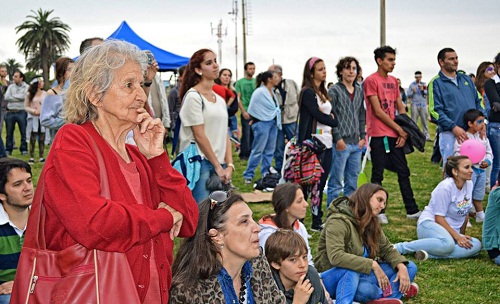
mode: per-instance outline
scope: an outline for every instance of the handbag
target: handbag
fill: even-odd
[[[103,251],[94,249],[90,250],[79,243],[59,251],[47,250],[44,231],[46,212],[43,200],[45,168],[43,168],[33,201],[26,231],[24,244],[22,249],[11,296],[11,303],[15,304],[48,303],[140,303],[139,298],[127,258],[125,253]],[[99,163],[101,187],[101,196],[110,199],[110,194],[108,180],[103,158],[91,136]]]
[[[291,145],[287,159],[284,174],[285,180],[290,181],[305,186],[310,186],[319,183],[322,173],[324,172],[319,160],[314,150],[314,143],[310,140],[304,140],[301,145]]]

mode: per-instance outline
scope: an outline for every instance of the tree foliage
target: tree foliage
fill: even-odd
[[[26,21],[20,25],[16,27],[16,33],[24,32],[24,34],[18,39],[16,43],[20,52],[24,54],[29,69],[36,70],[42,70],[42,74],[47,87],[49,84],[49,73],[50,65],[62,54],[69,49],[70,40],[68,34],[71,28],[66,24],[61,21],[58,17],[50,18],[53,10],[49,10],[45,11],[40,8],[36,12],[32,10],[33,15],[28,15]]]
[[[13,81],[12,80],[13,75],[16,70],[22,68],[23,66],[23,65],[13,58],[9,58],[4,62],[3,61],[2,65],[5,65],[9,76],[9,80]]]

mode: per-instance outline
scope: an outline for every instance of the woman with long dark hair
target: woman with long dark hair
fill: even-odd
[[[488,138],[491,144],[493,155],[493,160],[490,180],[495,181],[500,171],[500,52],[495,58],[494,62],[495,72],[493,76],[484,83],[485,96],[486,96],[491,108],[488,114]]]
[[[180,151],[184,150],[190,143],[194,141],[202,158],[200,176],[192,192],[195,199],[198,203],[207,198],[210,192],[206,185],[211,175],[216,174],[224,184],[229,184],[231,179],[234,168],[229,137],[227,131],[228,114],[225,101],[213,91],[214,80],[218,78],[219,70],[215,53],[208,49],[200,49],[193,54],[184,72],[179,93],[182,104],[180,112],[181,126],[179,135],[180,141]]]
[[[273,208],[275,213],[270,215],[265,215],[258,221],[262,229],[259,235],[260,246],[265,249],[265,244],[270,235],[277,231],[279,228],[293,230],[303,237],[308,249],[308,261],[310,265],[313,265],[311,250],[308,241],[308,233],[304,225],[301,220],[305,218],[308,205],[300,185],[292,183],[286,183],[277,186],[273,192],[272,199]]]
[[[257,167],[260,163],[262,176],[268,173],[271,166],[275,148],[276,146],[277,132],[281,127],[281,112],[278,101],[273,89],[278,83],[278,77],[276,73],[266,71],[258,75],[256,79],[256,85],[257,89],[253,92],[247,112],[251,117],[251,127],[253,134],[252,148],[246,170],[243,173],[245,184],[251,184]]]
[[[38,137],[39,157],[39,162],[45,162],[44,156],[45,138],[45,128],[40,123],[40,114],[43,100],[44,100],[46,93],[43,89],[44,85],[43,77],[35,77],[30,83],[27,95],[25,101],[25,109],[28,114],[27,121],[27,133],[29,136],[29,156],[30,154],[29,163],[34,165],[34,158],[35,144]]]
[[[231,87],[232,71],[227,68],[222,68],[219,73],[219,78],[215,80],[214,91],[222,97],[226,99],[226,103],[228,108],[228,112],[229,120],[228,122],[230,139],[234,142],[237,149],[239,149],[239,134],[238,123],[236,115],[238,111],[238,95],[236,91]],[[221,92],[218,92],[217,88],[221,88],[224,90],[218,90]]]
[[[318,151],[317,155],[324,171],[321,175],[319,184],[304,189],[304,194],[306,198],[312,193],[311,203],[312,211],[312,229],[316,231],[321,231],[322,227],[322,219],[323,213],[321,209],[323,192],[329,172],[332,158],[332,154],[331,150],[333,145],[332,128],[337,126],[338,123],[331,111],[332,107],[325,85],[326,75],[326,69],[325,64],[322,59],[315,57],[308,59],[304,67],[303,75],[302,88],[299,99],[299,120],[297,144],[301,144],[304,140],[315,137],[326,147],[323,152]]]
[[[63,106],[66,98],[64,89],[69,82],[69,79],[74,66],[74,60],[68,57],[60,57],[55,64],[55,76],[58,83],[56,86],[48,90],[47,94],[43,102],[40,117],[41,124],[49,129],[51,141],[53,139],[56,133],[64,124]]]
[[[172,287],[170,291],[170,303],[238,303],[243,304],[266,303],[286,303],[285,297],[277,287],[272,277],[270,266],[262,254],[259,245],[259,235],[260,227],[252,218],[253,213],[240,195],[227,193],[222,191],[216,191],[211,193],[209,198],[199,204],[199,220],[195,235],[182,243],[172,266],[173,276]]]
[[[412,282],[417,272],[416,265],[397,252],[383,232],[377,217],[380,212],[385,208],[389,193],[380,185],[368,183],[361,186],[350,197],[339,197],[330,204],[326,222],[319,241],[317,255],[314,261],[318,271],[322,271],[321,276],[325,287],[331,295],[335,295],[336,303],[340,304],[358,302],[369,303],[374,300],[378,303],[403,303],[399,300],[404,294],[408,297],[414,297],[418,292],[418,286]]]

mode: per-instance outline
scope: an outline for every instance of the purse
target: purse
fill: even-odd
[[[59,251],[47,250],[44,231],[46,211],[43,202],[45,167],[42,171],[33,202],[25,235],[25,240],[21,253],[11,296],[11,303],[15,304],[48,303],[140,303],[139,297],[126,255],[118,252],[108,252],[94,249],[89,250],[79,243]],[[91,136],[99,163],[101,187],[101,196],[110,199],[110,194],[108,180],[103,158]]]

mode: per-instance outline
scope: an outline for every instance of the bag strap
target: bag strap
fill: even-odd
[[[40,178],[37,185],[37,189],[32,205],[36,206],[32,212],[35,212],[35,215],[37,223],[36,227],[35,248],[45,250],[46,248],[45,230],[45,226],[46,210],[43,204],[43,196],[45,185],[45,167],[40,175]],[[107,172],[105,166],[103,157],[95,141],[90,134],[88,134],[91,141],[98,160],[100,172],[101,196],[107,199],[110,199],[110,193],[109,182]]]
[[[172,142],[172,155],[175,155],[175,151],[176,152],[179,139],[180,129],[181,122],[180,115],[179,115],[176,120],[176,127],[174,128],[174,132]],[[204,103],[203,98],[200,92],[194,89],[192,90],[188,90],[184,96],[182,101],[181,104],[181,108],[186,98],[186,97],[189,93],[196,92],[197,92],[200,97],[202,106],[202,112],[204,109]]]

